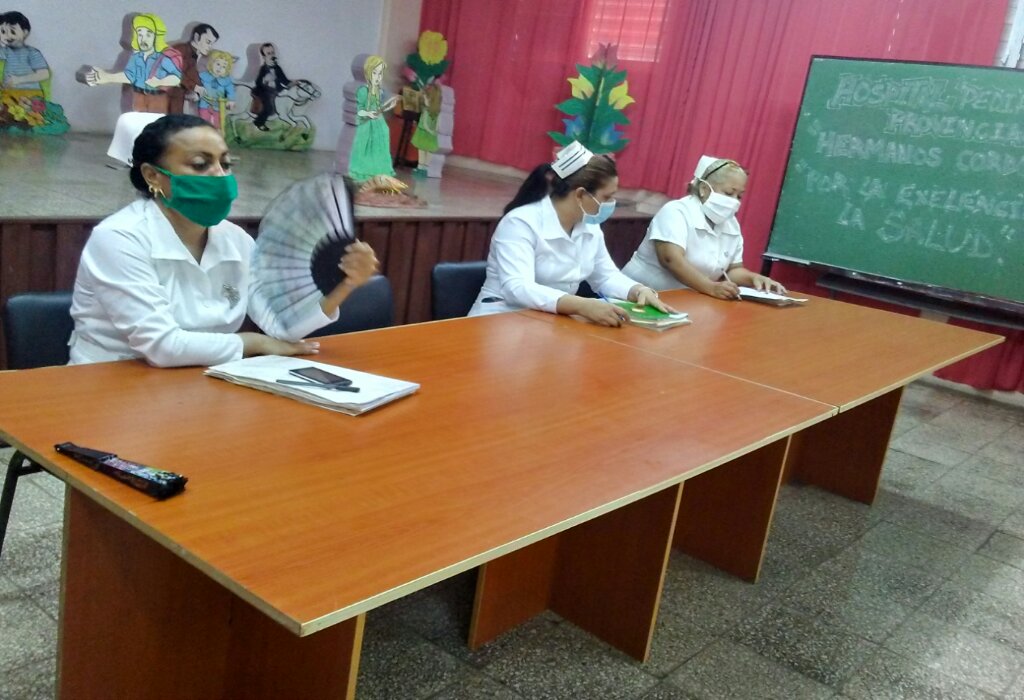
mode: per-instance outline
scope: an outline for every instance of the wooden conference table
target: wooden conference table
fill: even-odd
[[[1004,341],[1001,336],[808,295],[806,305],[778,308],[748,301],[732,302],[719,300],[688,290],[662,292],[662,298],[691,317],[694,323],[680,330],[661,333],[621,332],[588,324],[584,327],[591,335],[663,357],[674,359],[835,406],[839,415],[793,436],[787,458],[786,475],[868,504],[875,499],[889,440],[904,386],[918,378]],[[572,319],[531,311],[522,314],[560,327],[581,326]],[[747,414],[759,418],[766,412],[751,406]]]
[[[519,313],[410,326],[322,339],[321,361],[421,382],[421,392],[356,419],[205,377],[200,369],[155,370],[134,361],[0,373],[0,435],[67,482],[58,687],[63,698],[161,697],[332,698],[353,696],[365,612],[456,573],[481,566],[469,642],[475,646],[547,607],[638,658],[648,655],[672,534],[681,528],[683,549],[753,579],[760,564],[790,436],[829,418],[836,407],[593,336],[585,327],[542,324]],[[183,473],[191,479],[184,494],[159,503],[52,451],[63,440],[116,452],[126,458]]]

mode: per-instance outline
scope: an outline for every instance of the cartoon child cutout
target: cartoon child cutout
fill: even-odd
[[[211,50],[208,55],[207,62],[207,69],[199,73],[199,77],[202,89],[198,102],[198,110],[199,116],[218,128],[222,129],[222,117],[226,110],[233,110],[235,106],[235,86],[230,76],[234,65],[234,57],[229,53],[219,50]]]
[[[166,26],[161,18],[152,14],[139,14],[134,17],[132,23],[133,33],[131,43],[133,52],[123,72],[115,73],[92,67],[84,74],[86,85],[93,86],[107,84],[127,84],[133,89],[132,111],[167,113],[169,108],[169,96],[165,89],[178,86],[182,78],[181,68],[170,56],[163,53],[166,48]]]
[[[0,12],[0,131],[52,135],[64,133],[70,128],[61,106],[51,101],[51,83],[52,73],[41,52],[25,43],[31,31],[31,24],[23,13],[16,11]]]
[[[189,41],[170,45],[181,57],[181,64],[182,78],[179,86],[168,90],[169,98],[169,113],[180,113],[184,111],[184,104],[186,100],[195,103],[202,94],[204,89],[200,81],[199,62],[202,57],[208,57],[220,35],[212,25],[205,23],[199,23],[192,29]]]
[[[417,174],[423,175],[428,170],[431,154],[438,150],[438,119],[441,111],[442,93],[440,86],[433,81],[422,92],[422,108],[415,132],[411,140],[411,144],[418,149],[418,157]]]
[[[26,16],[20,12],[12,11],[0,14],[0,61],[4,61],[1,86],[4,91],[18,90],[19,97],[44,97],[42,84],[51,77],[50,69],[41,52],[25,43],[31,31],[31,26]]]
[[[382,57],[370,55],[364,63],[364,75],[368,84],[359,87],[356,92],[357,110],[357,126],[350,159],[349,176],[359,183],[379,175],[395,176],[390,149],[390,136],[383,114],[393,109],[399,100],[399,95],[383,98],[382,86],[386,63]]]

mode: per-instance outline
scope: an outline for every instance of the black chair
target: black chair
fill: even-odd
[[[16,370],[66,364],[69,359],[68,343],[74,326],[70,313],[72,294],[68,292],[23,293],[9,298],[3,313],[8,368]],[[23,476],[41,471],[41,467],[16,450],[9,462],[0,499],[0,555],[2,551],[18,479]]]
[[[437,320],[466,316],[472,307],[484,283],[486,276],[486,261],[471,261],[469,262],[442,262],[434,266],[431,277],[432,307],[432,319]]]
[[[338,320],[312,333],[309,337],[316,337],[388,327],[393,325],[393,296],[390,283],[386,277],[377,274],[365,284],[355,289],[341,306]]]

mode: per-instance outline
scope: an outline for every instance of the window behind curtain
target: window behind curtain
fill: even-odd
[[[664,21],[669,0],[591,0],[590,7],[591,15],[587,48],[590,58],[596,53],[600,43],[618,44],[617,58],[624,61],[653,62],[657,60]]]

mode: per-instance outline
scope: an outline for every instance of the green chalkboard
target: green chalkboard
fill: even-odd
[[[766,257],[809,263],[1000,299],[1024,302],[1024,71],[957,65],[815,57],[811,63]]]

